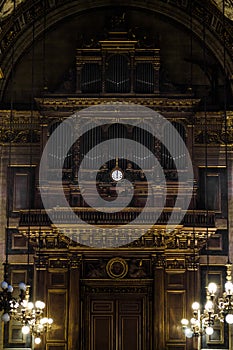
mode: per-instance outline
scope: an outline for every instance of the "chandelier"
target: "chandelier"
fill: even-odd
[[[214,283],[212,283],[213,287],[212,290],[212,294],[213,302],[215,302],[219,311],[218,312],[218,317],[222,322],[226,321],[229,324],[233,324],[233,293],[232,272],[232,264],[228,263],[229,264],[226,264],[227,269],[227,273],[225,286],[225,290],[223,293],[222,297],[218,297],[216,296],[217,292],[217,285]]]
[[[2,320],[2,321],[7,322],[10,320],[11,312],[12,312],[12,308],[16,308],[22,303],[25,296],[25,284],[20,282],[19,287],[20,292],[18,300],[12,295],[13,291],[13,287],[5,281],[2,281],[1,284],[2,291],[0,291],[0,311],[3,311]]]
[[[21,303],[20,305],[17,305],[11,309],[12,318],[18,321],[22,324],[22,333],[26,335],[30,333],[34,338],[35,344],[41,344],[41,336],[46,332],[51,329],[51,326],[53,322],[52,318],[43,317],[44,310],[45,306],[45,303],[39,300],[34,303],[29,301],[29,286],[25,285],[26,289],[25,299]]]
[[[202,314],[200,310],[200,305],[197,301],[192,304],[193,316],[190,320],[186,319],[182,319],[181,322],[184,333],[187,338],[190,338],[194,336],[198,336],[206,334],[208,335],[212,335],[214,331],[213,327],[216,321],[225,322],[229,324],[233,324],[233,294],[232,271],[232,264],[229,263],[226,265],[227,269],[227,273],[225,286],[225,290],[221,297],[217,297],[217,292],[218,288],[216,283],[211,282],[207,287],[206,296],[206,303]]]
[[[219,320],[222,321],[219,315],[216,311],[216,308],[213,297],[213,291],[217,289],[217,285],[214,283],[210,283],[207,288],[206,295],[206,303],[204,307],[203,313],[201,313],[201,308],[199,302],[194,302],[192,305],[193,315],[190,321],[187,319],[182,319],[181,322],[184,333],[187,338],[199,336],[206,334],[207,335],[212,335],[214,331],[214,327],[215,321]]]
[[[0,311],[4,311],[2,319],[5,323],[9,322],[11,318],[21,323],[22,325],[22,332],[25,336],[30,333],[34,338],[35,344],[41,344],[41,336],[45,333],[50,330],[53,322],[53,318],[48,318],[43,316],[44,313],[45,303],[39,300],[34,303],[29,301],[29,287],[24,283],[19,283],[20,294],[18,299],[12,296],[13,287],[6,282],[4,280],[1,284],[2,290],[0,293]]]

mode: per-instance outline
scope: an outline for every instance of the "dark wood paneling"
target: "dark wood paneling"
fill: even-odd
[[[92,315],[91,320],[91,350],[116,350],[114,349],[113,338],[113,315],[100,316],[98,315]]]
[[[184,289],[185,277],[185,273],[174,273],[168,272],[167,275],[167,287],[170,288],[180,288]]]
[[[185,291],[169,291],[168,290],[166,299],[167,299],[166,319],[165,321],[167,326],[166,329],[166,340],[169,342],[180,342],[184,340],[184,335],[182,331],[182,329],[180,325],[180,321],[183,317],[183,313],[185,308]]]
[[[54,321],[52,329],[48,333],[47,340],[50,341],[64,341],[66,340],[67,328],[66,326],[67,322],[67,292],[64,290],[49,290],[48,293],[48,313],[49,315],[53,315],[53,319]]]
[[[113,313],[114,311],[114,303],[113,301],[109,301],[93,300],[91,303],[91,312],[94,313]]]
[[[90,346],[90,350],[115,350],[114,347],[113,337],[114,335],[114,305],[113,301],[95,300],[91,300],[91,312],[90,339],[91,339]]]
[[[119,321],[119,350],[142,350],[142,339],[141,337],[143,332],[142,321],[143,317],[142,312],[142,300],[131,300],[125,301],[119,300],[118,305],[119,313],[118,317]]]
[[[67,348],[66,344],[47,344],[46,349],[47,350],[67,350]]]
[[[131,295],[132,296],[120,297],[112,297],[112,301],[107,297],[101,297],[104,299],[90,299],[89,307],[86,308],[90,310],[90,315],[86,315],[86,319],[90,319],[90,326],[88,330],[89,338],[87,348],[89,350],[143,350],[143,340],[146,334],[144,317],[143,304],[143,298],[136,297]]]
[[[171,344],[173,345],[167,345],[167,350],[185,350],[186,348],[186,346],[184,345],[177,345]]]
[[[140,315],[128,316],[124,315],[120,315],[119,318],[119,350],[140,350],[142,349],[141,342],[141,336],[142,330],[141,323],[141,319]]]
[[[67,273],[65,272],[50,272],[49,275],[49,283],[51,287],[66,287],[67,285]]]

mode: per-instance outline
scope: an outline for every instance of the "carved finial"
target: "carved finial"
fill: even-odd
[[[124,31],[125,29],[126,22],[125,17],[125,13],[121,14],[123,15],[116,15],[112,17],[110,23],[111,27],[111,31]]]

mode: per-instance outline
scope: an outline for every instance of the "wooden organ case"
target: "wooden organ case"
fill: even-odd
[[[147,47],[146,42],[141,42],[129,39],[129,32],[118,32],[114,31],[109,33],[109,37],[105,40],[101,40],[96,43],[94,40],[87,46],[81,49],[77,49],[76,62],[77,78],[76,93],[82,93],[87,94],[91,93],[106,94],[125,94],[130,95],[135,94],[154,94],[159,93],[159,79],[160,57],[160,52],[159,48]]]
[[[55,150],[48,155],[46,170],[50,175],[47,181],[47,192],[51,199],[50,206],[60,221],[60,229],[54,226],[43,209],[25,210],[21,213],[19,231],[26,235],[30,226],[30,240],[35,248],[36,284],[36,295],[47,302],[49,315],[54,318],[54,326],[38,349],[57,350],[187,350],[195,349],[197,344],[186,341],[180,326],[180,320],[185,316],[186,307],[193,298],[194,282],[197,271],[199,250],[205,243],[207,235],[215,231],[214,213],[195,210],[196,195],[195,190],[190,207],[179,226],[173,232],[167,232],[165,228],[176,199],[178,182],[176,169],[168,151],[150,133],[154,124],[144,119],[144,133],[137,127],[133,128],[129,125],[122,125],[117,118],[102,126],[98,126],[98,118],[80,119],[80,128],[86,123],[91,124],[91,130],[75,142],[69,151],[64,164],[60,163],[59,150]],[[131,103],[143,105],[159,112],[169,118],[191,151],[191,119],[198,101],[191,96],[171,93],[160,96],[159,89],[160,49],[139,40],[127,31],[112,30],[105,39],[97,40],[93,39],[87,44],[77,49],[76,62],[76,94],[61,96],[52,94],[36,101],[42,117],[42,131],[44,143],[62,121],[75,111],[94,105],[110,103]],[[117,164],[125,174],[123,175],[135,184],[135,195],[129,206],[118,213],[111,214],[96,212],[86,204],[78,187],[78,172],[81,159],[89,150],[100,142],[115,137],[124,137],[143,143],[158,158],[164,169],[167,187],[166,205],[158,221],[148,232],[138,239],[117,248],[93,248],[88,240],[86,245],[78,243],[78,237],[90,236],[84,225],[65,224],[66,218],[66,210],[58,206],[59,200],[56,196],[57,177],[57,168],[63,166],[63,187],[67,200],[75,213],[85,221],[101,229],[106,226],[110,227],[129,223],[143,206],[147,195],[147,181],[155,169],[151,168],[150,160],[145,160],[144,173],[132,160],[112,158],[101,166],[96,179],[98,191],[104,200],[111,200],[115,197],[114,181],[111,177],[111,172]],[[158,182],[149,201],[154,202],[162,191]],[[180,166],[186,171],[185,155],[181,154],[179,158]],[[92,171],[91,159],[85,170],[89,177]],[[184,198],[188,184],[180,184]],[[59,143],[65,145],[67,141],[61,133]]]

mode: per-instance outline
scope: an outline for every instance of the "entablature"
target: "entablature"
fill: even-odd
[[[215,216],[214,212],[199,211],[189,210],[180,225],[167,226],[167,222],[170,216],[171,212],[163,212],[157,223],[147,230],[146,234],[140,235],[140,231],[145,233],[145,227],[146,223],[140,223],[134,227],[132,225],[123,227],[115,222],[111,222],[103,219],[103,213],[99,214],[99,221],[102,217],[103,223],[99,222],[98,225],[84,223],[77,225],[77,223],[68,222],[62,211],[60,211],[61,217],[60,224],[57,223],[59,211],[56,211],[56,226],[52,224],[46,213],[37,212],[22,212],[19,227],[19,232],[28,237],[35,248],[58,249],[74,249],[80,251],[86,251],[96,249],[92,246],[98,247],[98,242],[100,249],[104,244],[108,247],[115,246],[117,250],[139,250],[143,248],[143,250],[171,253],[177,252],[179,254],[192,254],[193,251],[198,252],[205,244],[208,238],[216,232],[215,220]],[[133,211],[129,212],[124,210],[127,220],[132,220],[132,215]],[[87,221],[88,212],[82,208],[81,212],[85,215]],[[99,236],[103,237],[101,242],[96,241]],[[124,245],[123,238],[125,234],[127,238]],[[181,213],[177,213],[176,220]],[[134,240],[135,235],[140,238]],[[133,240],[129,243],[129,237]],[[92,209],[91,215],[95,214]],[[107,229],[107,236],[106,234],[105,229]]]

